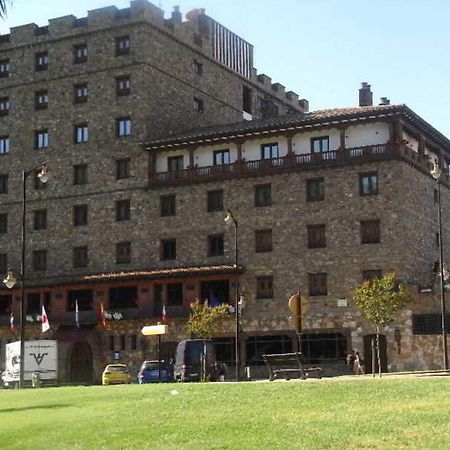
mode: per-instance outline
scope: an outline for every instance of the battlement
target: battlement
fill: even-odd
[[[0,35],[0,51],[10,51],[19,46],[50,43],[54,40],[74,37],[108,28],[116,27],[139,22],[147,22],[160,29],[209,58],[213,59],[252,82],[261,90],[296,109],[305,110],[306,101],[298,101],[298,95],[291,91],[286,93],[284,85],[272,82],[271,78],[263,74],[258,75],[256,70],[253,66],[253,46],[211,18],[207,16],[204,9],[194,9],[187,12],[184,21],[179,7],[175,6],[170,18],[165,19],[163,10],[146,0],[131,0],[129,7],[121,9],[111,6],[90,10],[86,17],[78,18],[72,14],[48,20],[48,25],[40,26],[34,23],[27,24],[11,28],[9,34]]]

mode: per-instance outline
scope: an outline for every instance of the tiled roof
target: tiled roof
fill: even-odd
[[[203,266],[194,266],[145,270],[122,272],[113,272],[81,276],[80,282],[94,282],[118,280],[137,279],[155,279],[174,278],[190,276],[207,275],[233,273],[241,273],[244,269],[240,266],[226,265]]]
[[[265,119],[250,121],[241,121],[236,123],[197,129],[179,134],[165,137],[161,139],[151,140],[143,144],[144,148],[148,150],[163,148],[169,149],[192,144],[208,143],[233,138],[248,137],[254,135],[273,133],[280,131],[293,130],[316,125],[322,125],[381,117],[400,115],[407,117],[417,126],[425,131],[444,146],[450,147],[450,141],[442,134],[421,118],[405,105],[381,105],[377,106],[342,108],[319,110],[306,113],[299,113]]]

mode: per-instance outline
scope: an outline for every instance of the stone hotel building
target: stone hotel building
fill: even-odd
[[[170,332],[163,338],[163,354],[170,359],[179,340],[189,337],[184,325],[191,303],[199,298],[234,304],[236,285],[245,301],[240,324],[242,365],[259,367],[264,352],[283,352],[298,349],[298,342],[290,321],[286,300],[299,290],[309,299],[302,348],[309,361],[321,364],[334,374],[345,369],[344,357],[349,348],[358,348],[369,360],[372,329],[353,307],[352,292],[363,280],[393,271],[415,297],[411,307],[399,314],[393,326],[382,331],[383,363],[385,370],[440,367],[440,312],[435,283],[438,257],[437,183],[430,175],[431,162],[442,167],[441,190],[443,205],[448,204],[450,141],[405,105],[390,105],[388,99],[373,107],[370,86],[362,83],[358,107],[308,112],[308,102],[253,68],[253,46],[206,15],[204,10],[191,10],[184,21],[177,7],[168,20],[160,9],[145,0],[134,0],[126,10],[112,7],[90,11],[85,19],[68,16],[50,20],[48,26],[24,25],[0,37],[0,272],[20,271],[20,248],[22,181],[20,172],[47,161],[52,177],[45,186],[31,176],[27,183],[26,248],[26,338],[50,338],[59,340],[60,378],[63,382],[98,382],[103,367],[115,357],[137,370],[142,360],[156,358],[156,341],[140,335],[141,326],[158,323],[165,308]],[[0,288],[0,360],[3,365],[5,343],[18,339],[17,329],[10,330],[10,317],[20,318],[20,289]],[[215,339],[220,360],[234,362],[234,323],[232,315],[223,321]],[[229,208],[238,222],[239,264],[234,264],[234,231],[223,222]],[[44,336],[40,333],[39,316],[43,304],[49,316],[51,328]],[[444,243],[448,242],[448,213],[443,206]],[[79,328],[75,322],[75,302],[79,308]]]

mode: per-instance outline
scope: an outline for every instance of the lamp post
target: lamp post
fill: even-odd
[[[22,170],[22,215],[21,250],[21,286],[20,309],[20,360],[19,389],[23,387],[24,381],[24,358],[25,336],[25,327],[26,321],[25,312],[25,288],[26,280],[25,276],[26,244],[26,180],[30,174],[37,174],[38,180],[43,183],[48,183],[49,175],[46,161],[45,162],[28,170]],[[9,268],[6,279],[2,281],[11,290],[16,285],[17,280],[13,273]]]
[[[237,279],[235,282],[235,371],[236,381],[240,381],[240,312],[239,285]],[[227,225],[234,225],[235,235],[235,246],[234,266],[237,270],[238,264],[238,224],[237,220],[230,209],[228,209],[227,214],[224,220]]]
[[[443,359],[444,369],[448,371],[448,361],[447,338],[446,325],[445,321],[446,313],[445,295],[444,284],[445,276],[444,271],[443,244],[442,225],[441,202],[441,185],[440,180],[442,173],[438,165],[435,163],[431,173],[432,177],[436,180],[437,186],[438,215],[439,241],[439,258],[440,280],[440,291],[441,313],[441,325],[443,345]]]

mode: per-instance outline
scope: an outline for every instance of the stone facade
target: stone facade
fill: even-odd
[[[7,227],[0,235],[0,257],[16,272],[20,272],[21,171],[47,161],[53,176],[45,189],[36,189],[31,175],[27,181],[26,248],[27,338],[53,337],[60,342],[60,382],[98,382],[104,365],[118,357],[136,372],[143,359],[157,358],[156,340],[139,336],[142,327],[162,320],[162,305],[166,306],[170,333],[162,339],[165,358],[173,357],[177,341],[188,337],[184,323],[192,301],[207,297],[234,304],[236,282],[246,301],[241,320],[241,352],[243,364],[259,365],[261,352],[294,350],[300,347],[289,317],[286,300],[299,290],[309,298],[302,348],[312,360],[329,365],[329,374],[345,370],[342,358],[351,347],[366,352],[372,331],[352,305],[352,291],[362,281],[363,271],[393,272],[415,292],[418,286],[435,282],[434,263],[438,258],[435,192],[436,182],[428,175],[430,162],[438,158],[443,169],[448,170],[449,141],[406,107],[385,106],[307,113],[308,103],[250,66],[247,76],[219,61],[213,50],[215,22],[198,9],[190,13],[188,21],[180,22],[177,12],[167,21],[159,9],[144,0],[135,0],[128,9],[103,8],[89,12],[87,20],[70,16],[51,20],[48,28],[29,25],[12,29],[10,36],[0,38],[0,62],[9,59],[10,75],[0,79],[0,98],[9,98],[10,110],[0,118],[0,139],[9,137],[9,150],[0,151],[0,176],[7,177],[7,190],[0,194],[0,215],[7,215]],[[414,315],[439,312],[434,294],[423,294],[385,333],[388,368],[439,367],[438,351],[426,351],[437,340],[436,336],[413,334]],[[5,342],[18,339],[20,291],[0,289],[1,361]],[[233,362],[234,316],[222,322],[216,337],[224,361]],[[361,221],[380,221],[380,240],[375,243],[361,243]],[[233,230],[225,227],[224,218],[229,207],[238,220],[239,265],[235,266]],[[324,225],[326,244],[312,248],[308,243],[308,226]],[[375,173],[378,189],[373,195],[361,195],[360,176]],[[326,274],[326,293],[311,296],[311,274]],[[308,202],[309,181],[323,179],[324,198]],[[42,337],[37,322],[42,303],[49,314],[52,330]],[[35,131],[48,130],[49,148],[35,149]],[[37,270],[32,254],[40,249],[47,252],[46,270]],[[255,207],[255,189],[270,188],[270,201]],[[130,119],[131,134],[117,137],[117,119]],[[257,250],[255,232],[263,231],[272,238],[269,246]],[[48,52],[48,69],[35,71],[35,54]],[[74,102],[74,85],[87,84],[87,101]],[[117,78],[129,77],[130,85],[126,95],[117,95]],[[87,178],[74,184],[74,166],[87,165]],[[74,264],[74,248],[87,248],[86,264]],[[87,61],[74,63],[74,47],[87,47]],[[35,109],[36,93],[47,91],[48,107]],[[88,127],[87,142],[75,143],[76,126]],[[74,224],[75,207],[87,207],[86,222]],[[117,38],[127,37],[130,49],[116,57]],[[450,202],[447,176],[441,186],[443,204]],[[444,236],[450,235],[448,209],[443,207]],[[36,226],[36,213],[46,210],[46,226]],[[79,328],[75,323],[74,300],[81,304]],[[182,157],[182,165],[174,170],[168,157]],[[170,196],[174,204],[164,214],[162,202]],[[118,177],[118,160],[127,160],[124,171]],[[9,330],[10,312],[15,316],[16,331]],[[117,245],[130,249],[121,261]],[[213,158],[216,151],[225,152],[219,165]],[[315,154],[314,143],[325,147]],[[213,203],[210,198],[213,192],[220,196]],[[100,311],[106,309],[105,327]],[[119,201],[125,201],[125,212],[121,211]]]

